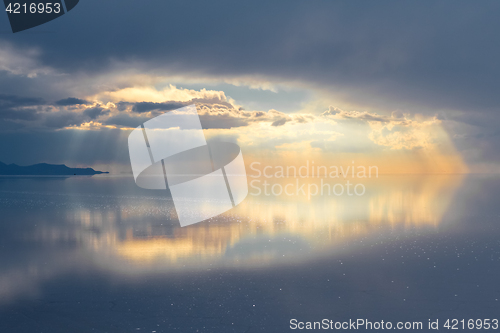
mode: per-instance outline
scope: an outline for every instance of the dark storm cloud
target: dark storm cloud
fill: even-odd
[[[185,102],[177,102],[171,101],[163,103],[142,102],[136,103],[120,102],[116,103],[119,112],[102,121],[104,125],[112,125],[126,127],[136,127],[148,120],[165,112],[166,109],[172,110],[195,103],[197,106],[201,124],[204,129],[227,129],[248,126],[252,123],[259,122],[265,122],[270,123],[274,126],[279,126],[283,125],[292,118],[281,112],[274,110],[268,112],[256,111],[246,111],[242,109],[238,109],[229,103],[218,100],[209,100],[195,99]],[[306,122],[312,120],[305,116],[297,115],[293,119],[297,122]],[[137,116],[137,113],[144,113],[153,111],[146,116]],[[134,110],[138,105],[141,112]]]
[[[87,0],[67,17],[51,22],[46,26],[72,37],[61,40],[61,34],[51,34],[40,38],[35,34],[19,34],[8,38],[11,43],[41,48],[41,63],[66,73],[103,73],[116,61],[135,61],[142,64],[147,71],[167,70],[171,73],[185,73],[228,76],[249,75],[262,75],[291,80],[298,80],[340,91],[343,96],[362,102],[384,105],[410,102],[433,107],[461,108],[473,106],[477,109],[487,110],[499,104],[500,96],[496,91],[499,83],[500,67],[495,65],[500,55],[497,33],[500,29],[500,3],[496,1],[471,2],[467,1],[356,1],[289,1],[285,2],[255,1],[247,3],[224,1],[169,2],[153,1],[146,6],[141,2],[133,0],[107,1]]]
[[[114,104],[116,105],[116,106],[119,111],[126,111],[128,108],[133,106],[134,104],[135,103],[125,102],[119,102]]]
[[[44,103],[43,99],[36,97],[25,97],[21,96],[13,95],[0,94],[0,108],[4,109],[11,108],[40,105]]]
[[[105,112],[103,108],[99,107],[95,107],[93,108],[89,108],[84,110],[83,113],[85,115],[91,119],[93,120],[95,119]]]
[[[39,119],[39,116],[36,110],[32,109],[22,109],[18,110],[12,109],[6,108],[8,109],[1,109],[0,107],[0,119],[21,120],[25,120],[29,121]]]
[[[468,115],[452,121],[489,132],[485,139],[491,147],[500,147],[500,140],[491,127],[500,122],[498,87],[500,83],[500,44],[498,40],[500,3],[496,1],[314,1],[259,1],[245,2],[223,1],[166,2],[157,0],[146,3],[135,0],[107,1],[86,0],[68,15],[46,24],[42,27],[58,32],[51,34],[21,33],[14,35],[2,35],[1,39],[21,49],[34,48],[40,50],[37,59],[39,68],[45,66],[69,77],[82,73],[88,77],[104,75],[118,64],[125,64],[124,69],[134,65],[141,73],[201,76],[217,76],[228,78],[241,76],[264,77],[310,85],[354,103],[392,111],[396,109],[433,115],[442,110],[458,110]],[[5,73],[0,64],[0,92],[36,94],[38,88],[48,92],[42,74],[32,78]],[[155,110],[156,104],[132,105],[138,113]],[[59,124],[77,121],[61,114],[58,119]],[[137,120],[124,118],[110,122],[133,124]],[[123,112],[131,104],[121,104],[116,107]],[[245,120],[232,120],[234,126],[245,124]],[[371,121],[385,121],[382,116]],[[476,143],[481,139],[473,134]]]
[[[79,126],[90,121],[96,121],[93,126],[100,126],[96,123],[121,127],[137,127],[148,120],[165,112],[192,104],[197,104],[202,126],[206,129],[226,129],[247,126],[254,122],[267,122],[275,126],[282,126],[292,117],[272,109],[268,112],[256,111],[246,111],[220,99],[195,99],[184,102],[168,101],[163,103],[147,102],[132,103],[128,102],[117,102],[115,107],[108,108],[98,103],[94,106],[84,105],[85,101],[77,98],[65,98],[52,105],[45,105],[42,99],[9,95],[2,95],[0,101],[0,120],[5,120],[0,130],[12,130],[22,128],[26,128],[30,130],[57,130],[73,126]],[[298,122],[303,122],[311,120],[298,114],[294,119]],[[17,121],[18,125],[9,127],[11,120]]]
[[[154,110],[159,111],[168,111],[176,109],[185,106],[185,103],[168,102],[166,103],[144,102],[134,103],[132,110],[133,111],[138,113],[142,113],[152,111]]]
[[[82,105],[93,104],[83,99],[82,99],[71,97],[63,99],[62,99],[56,102],[55,101],[55,105],[62,106]]]
[[[10,95],[0,94],[0,119],[19,120],[34,120],[38,118],[37,110],[30,107],[36,106],[40,104],[44,104],[43,99],[35,97],[23,97],[14,95]]]
[[[31,128],[38,128],[47,127],[53,129],[58,129],[70,126],[77,126],[87,121],[95,119],[101,115],[110,112],[98,106],[88,108],[76,109],[74,112],[66,111],[64,107],[80,104],[87,104],[88,102],[75,98],[66,98],[55,103],[56,108],[46,104],[42,98],[0,94],[0,120],[12,120],[16,122],[4,122],[0,130],[9,131],[26,127],[27,124]]]
[[[217,115],[205,114],[200,116],[200,121],[202,128],[207,129],[228,129],[238,127],[248,126],[249,122],[247,119],[236,117],[227,114],[221,115]]]

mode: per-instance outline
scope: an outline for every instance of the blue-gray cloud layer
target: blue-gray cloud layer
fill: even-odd
[[[150,1],[146,4],[135,0],[107,1],[87,0],[69,15],[44,26],[44,30],[54,31],[46,34],[23,33],[5,37],[10,41],[26,47],[39,46],[43,63],[68,73],[83,71],[89,73],[107,70],[111,60],[144,62],[151,71],[162,66],[180,72],[197,72],[218,75],[269,75],[281,78],[305,80],[316,84],[342,88],[347,93],[364,94],[357,98],[382,99],[389,97],[402,101],[411,100],[438,107],[489,109],[499,106],[500,98],[496,91],[500,75],[500,67],[496,65],[500,56],[500,47],[498,41],[500,3],[493,1],[474,2],[466,1],[419,2],[403,1],[369,1],[359,2],[337,1],[292,1],[282,2],[254,1],[246,3],[235,3],[231,1],[212,1],[178,2]]]
[[[245,2],[223,1],[144,1],[131,0],[109,1],[87,0],[68,15],[34,30],[14,35],[4,35],[0,38],[20,48],[39,48],[41,65],[50,67],[68,75],[84,73],[89,76],[105,73],[119,61],[139,64],[144,72],[154,72],[159,69],[178,74],[186,73],[232,77],[250,75],[260,75],[282,80],[303,82],[332,91],[358,103],[394,109],[407,108],[431,114],[443,109],[447,119],[463,125],[469,131],[466,142],[457,137],[458,147],[471,152],[473,145],[483,145],[488,152],[483,158],[497,159],[500,139],[496,125],[499,121],[500,95],[497,91],[500,84],[500,44],[498,40],[500,5],[499,1],[355,1],[259,1]],[[0,87],[5,93],[36,96],[35,79],[19,78],[4,71],[0,76]],[[13,106],[1,106],[4,120],[15,116],[11,113]],[[136,105],[135,111],[139,113],[157,106],[150,104]],[[35,117],[31,110],[17,116],[21,118]],[[8,30],[5,16],[1,26]],[[59,124],[69,123],[62,116]]]

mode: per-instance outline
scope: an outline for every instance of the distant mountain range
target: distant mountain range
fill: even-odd
[[[27,166],[21,166],[14,164],[7,164],[0,162],[0,175],[67,175],[65,176],[74,175],[91,175],[108,173],[109,172],[96,171],[91,168],[71,168],[64,165],[55,165],[43,163]]]

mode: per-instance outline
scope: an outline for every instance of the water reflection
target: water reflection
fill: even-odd
[[[414,229],[431,230],[437,227],[462,179],[458,176],[385,176],[365,182],[367,192],[362,196],[297,196],[249,195],[245,201],[234,209],[210,221],[182,228],[178,224],[170,198],[145,196],[102,195],[94,201],[87,199],[96,197],[90,194],[85,198],[80,195],[69,195],[62,223],[44,223],[42,227],[35,230],[35,237],[43,242],[77,241],[80,247],[93,254],[94,260],[102,267],[108,270],[141,274],[161,270],[165,271],[208,268],[224,265],[250,267],[274,264],[280,262],[299,261],[350,246],[367,237],[383,237],[384,233],[404,232],[407,228]]]
[[[199,270],[208,270],[219,267],[233,267],[248,268],[291,263],[300,263],[309,259],[348,249],[368,238],[379,238],[416,229],[431,232],[438,226],[462,178],[458,176],[383,176],[366,183],[366,194],[360,197],[338,196],[257,196],[249,195],[245,201],[234,209],[209,221],[180,228],[171,199],[163,193],[140,192],[128,178],[98,177],[84,177],[63,179],[0,179],[0,204],[3,222],[0,226],[0,237],[5,250],[0,273],[0,296],[2,303],[25,296],[33,297],[38,294],[38,284],[67,273],[100,271],[116,277]]]

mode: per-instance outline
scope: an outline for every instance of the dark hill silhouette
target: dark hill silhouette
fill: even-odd
[[[7,164],[0,162],[0,175],[68,175],[91,175],[107,173],[109,172],[96,171],[91,168],[71,168],[64,165],[55,165],[44,163],[37,164],[28,166],[21,166],[14,164]]]

